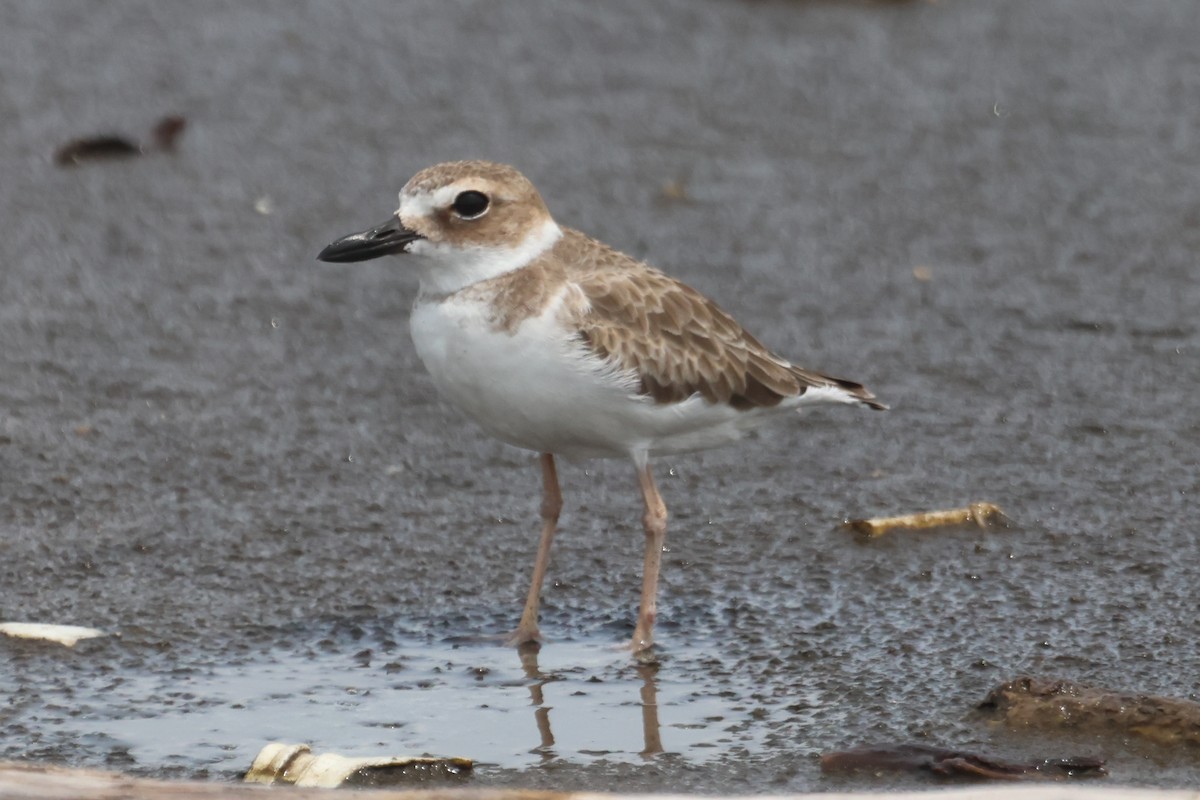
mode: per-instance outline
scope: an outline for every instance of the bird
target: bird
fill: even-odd
[[[833,402],[881,410],[888,408],[861,384],[801,367],[770,351],[714,302],[681,281],[576,230],[557,224],[534,184],[514,167],[489,161],[471,160],[436,164],[416,173],[399,192],[399,208],[381,225],[336,239],[316,256],[320,262],[346,263],[397,255],[420,283],[410,318],[411,339],[437,391],[493,438],[539,454],[542,481],[541,531],[526,603],[509,645],[541,645],[538,616],[541,593],[563,504],[556,459],[618,458],[631,460],[638,480],[645,538],[640,604],[630,647],[636,654],[653,648],[659,574],[669,513],[651,472],[651,458],[691,452],[733,443],[751,429],[793,410]]]

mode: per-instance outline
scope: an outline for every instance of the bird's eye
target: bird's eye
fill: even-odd
[[[468,220],[475,219],[483,215],[489,207],[489,197],[479,191],[469,190],[458,194],[454,201],[452,208],[459,217]]]

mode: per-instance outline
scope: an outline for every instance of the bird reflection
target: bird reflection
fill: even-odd
[[[543,688],[552,678],[540,672],[538,660],[539,643],[531,642],[517,647],[523,670],[530,683],[531,704],[534,708],[534,717],[540,740],[540,744],[531,751],[540,755],[543,762],[552,760],[556,755],[553,747],[555,742],[549,718],[550,707],[545,705]]]
[[[642,683],[640,691],[643,727],[643,749],[640,753],[644,759],[649,759],[663,752],[658,715],[657,692],[657,674],[660,665],[656,662],[640,664],[636,669],[638,676]]]
[[[551,707],[545,703],[544,686],[559,679],[554,675],[541,672],[538,661],[540,645],[536,643],[528,643],[519,647],[518,652],[522,668],[529,683],[530,696],[540,743],[529,752],[539,754],[545,763],[557,757],[550,716]],[[663,752],[657,701],[658,692],[657,677],[660,664],[656,661],[644,660],[637,664],[635,671],[640,682],[639,697],[642,714],[642,748],[638,754],[648,760]]]

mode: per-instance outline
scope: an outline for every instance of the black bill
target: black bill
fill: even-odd
[[[393,216],[386,222],[369,230],[348,235],[331,243],[318,254],[317,259],[324,262],[341,263],[358,262],[372,259],[389,254],[405,252],[410,243],[422,237],[415,232],[404,227],[398,218]]]

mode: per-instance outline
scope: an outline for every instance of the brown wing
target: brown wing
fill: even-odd
[[[661,404],[676,403],[700,393],[709,403],[726,403],[739,410],[776,406],[786,397],[795,397],[811,387],[839,387],[871,407],[883,408],[862,385],[799,368],[772,354],[723,310],[691,287],[631,260],[637,268],[586,270],[571,276],[591,307],[575,321],[580,335],[600,357],[615,359],[624,368],[638,373],[642,392]]]

